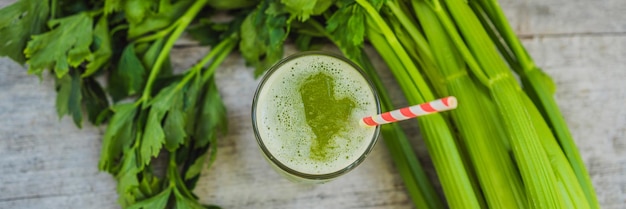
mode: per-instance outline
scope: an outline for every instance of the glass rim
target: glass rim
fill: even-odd
[[[375,99],[377,114],[381,114],[381,107],[379,98],[375,87],[367,74],[356,64],[350,60],[340,55],[334,53],[323,51],[306,51],[304,52],[298,52],[282,59],[270,67],[262,78],[255,92],[252,105],[252,124],[256,140],[261,150],[265,156],[281,170],[291,175],[305,179],[316,180],[327,180],[335,178],[348,172],[360,165],[373,149],[377,143],[380,132],[380,126],[376,126],[369,144],[364,152],[356,160],[345,167],[334,172],[321,174],[311,174],[305,173],[292,169],[281,162],[275,157],[272,154],[265,145],[258,130],[256,111],[259,94],[265,85],[267,80],[282,66],[289,61],[305,56],[314,55],[319,55],[326,56],[341,60],[354,68],[365,80],[368,84],[371,91]]]

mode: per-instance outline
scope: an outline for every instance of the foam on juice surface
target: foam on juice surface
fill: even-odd
[[[269,152],[280,162],[291,169],[308,174],[325,174],[335,172],[348,166],[354,162],[365,152],[371,141],[375,132],[375,128],[360,126],[359,119],[368,115],[375,114],[377,110],[375,98],[368,83],[359,72],[350,65],[342,60],[333,57],[322,55],[309,55],[296,58],[285,63],[270,76],[258,94],[256,114],[258,133]],[[336,106],[343,110],[348,109],[350,113],[344,117],[332,117],[325,115],[321,120],[328,118],[328,126],[320,129],[319,116],[316,122],[311,122],[311,114],[318,115],[328,104],[310,105],[306,109],[302,97],[320,91],[330,91],[323,94],[335,97],[328,100],[352,106],[348,108],[343,108]],[[319,130],[327,130],[334,133],[328,134],[331,138],[325,141],[320,141],[317,136],[321,134]],[[333,88],[318,87],[321,81],[333,82],[325,85]],[[330,120],[344,118],[342,122],[334,122]],[[317,134],[309,124],[316,126]],[[309,111],[309,122],[307,119],[307,111]]]

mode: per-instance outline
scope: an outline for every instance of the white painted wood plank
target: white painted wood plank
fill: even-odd
[[[5,58],[0,58],[0,64],[0,118],[0,177],[0,208],[41,208],[43,204],[48,208],[72,208],[67,206],[73,203],[80,208],[88,208],[95,206],[102,208],[118,207],[116,203],[115,182],[109,175],[98,171],[97,166],[100,150],[101,130],[88,124],[80,131],[68,117],[58,121],[54,107],[55,95],[53,78],[46,76],[41,81],[35,76],[27,75],[25,69]]]
[[[518,34],[523,36],[544,35],[592,34],[621,34],[626,33],[626,6],[626,1],[622,0],[596,0],[592,1],[578,0],[504,0],[499,0],[500,4],[509,20],[510,24]]]

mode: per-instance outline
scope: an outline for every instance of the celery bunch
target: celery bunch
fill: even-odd
[[[552,97],[554,85],[549,78],[536,67],[510,28],[496,2],[491,0],[469,1],[455,0],[441,1],[437,0],[385,1],[378,11],[372,3],[365,0],[356,0],[366,13],[366,37],[387,63],[395,76],[410,103],[417,103],[425,99],[454,95],[459,99],[459,108],[450,113],[450,122],[441,117],[425,117],[418,120],[450,208],[599,208],[586,171],[561,115]],[[518,73],[523,85],[516,81],[513,72]],[[458,136],[453,132],[451,128],[458,130]]]

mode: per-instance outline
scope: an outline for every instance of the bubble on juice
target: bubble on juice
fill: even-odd
[[[348,166],[358,159],[366,150],[373,136],[375,128],[361,126],[359,122],[360,118],[376,113],[376,104],[374,96],[369,85],[362,75],[349,64],[339,59],[323,55],[313,55],[298,58],[285,63],[267,80],[259,94],[256,113],[258,118],[257,125],[262,140],[269,152],[279,161],[292,169],[303,173],[314,174],[322,174],[335,172]],[[323,147],[324,157],[316,156],[315,152],[316,134],[306,120],[306,112],[299,87],[309,78],[320,73],[332,77],[333,92],[328,95],[334,95],[335,99],[352,98],[354,104],[346,124],[342,124],[337,133],[331,135],[331,139]]]

